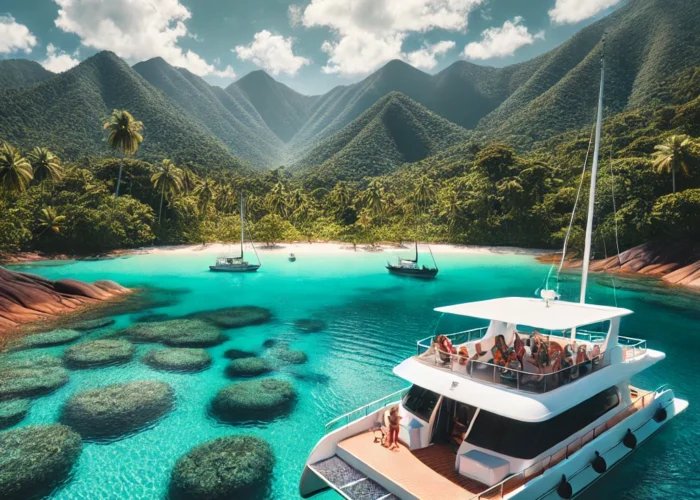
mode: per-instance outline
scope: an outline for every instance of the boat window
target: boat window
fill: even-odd
[[[547,421],[531,423],[518,421],[489,412],[482,409],[476,419],[467,437],[467,443],[511,457],[522,459],[532,459],[561,442],[593,422],[619,404],[619,395],[616,387],[612,387]]]
[[[402,404],[408,411],[427,422],[429,421],[439,398],[438,394],[418,386],[413,385],[404,398]]]

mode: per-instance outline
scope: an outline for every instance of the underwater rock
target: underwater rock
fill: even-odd
[[[98,366],[113,365],[125,363],[131,360],[135,352],[135,346],[126,340],[103,339],[78,344],[70,347],[64,352],[63,359],[66,365],[71,368],[88,368]]]
[[[262,344],[264,348],[271,348],[276,346],[280,341],[277,339],[267,339]]]
[[[166,321],[170,319],[170,315],[163,313],[150,313],[136,317],[133,321],[139,323],[144,323],[159,322]]]
[[[190,315],[187,317],[205,320],[222,328],[236,328],[267,323],[272,320],[272,313],[268,309],[255,306],[244,306],[240,307],[232,307],[215,310],[198,312]]]
[[[204,349],[188,348],[169,348],[167,349],[151,350],[143,358],[144,363],[156,369],[160,370],[186,372],[194,372],[203,370],[211,366],[212,358]]]
[[[250,377],[260,375],[272,371],[272,364],[267,359],[256,357],[247,357],[243,358],[233,359],[226,368],[226,374],[231,377]]]
[[[106,317],[108,318],[101,318],[81,321],[70,326],[72,329],[80,331],[90,331],[100,329],[114,324],[116,320]]]
[[[269,444],[263,439],[247,435],[239,435],[216,439],[197,446],[177,461],[172,471],[169,492],[170,498],[174,500],[188,500],[193,499],[222,500],[234,498],[265,498],[275,463],[275,457]]]
[[[218,328],[204,321],[195,319],[175,319],[166,321],[145,323],[133,325],[123,331],[122,335],[134,342],[143,343],[156,343],[161,342],[170,346],[193,347],[207,347],[217,345],[224,341],[225,337]]]
[[[35,348],[56,346],[66,344],[74,341],[80,338],[82,335],[79,331],[68,329],[59,329],[50,332],[35,334],[24,337],[17,345],[18,348]]]
[[[68,373],[64,368],[55,366],[51,367],[46,367],[27,365],[27,367],[10,368],[0,367],[0,400],[41,396],[52,392],[68,382]]]
[[[68,477],[81,452],[82,446],[81,436],[65,425],[51,424],[53,425],[28,426],[0,433],[0,450],[10,450],[0,456],[0,491],[3,499],[10,500],[42,497],[48,494]]]
[[[30,409],[31,406],[29,400],[23,399],[18,399],[2,402],[0,402],[0,429],[8,428],[22,421]]]
[[[230,349],[224,352],[224,357],[228,359],[237,359],[255,357],[256,355],[255,353],[248,351],[236,349]]]
[[[63,407],[60,420],[73,428],[86,439],[107,439],[119,437],[136,432],[155,422],[172,409],[175,398],[173,389],[167,383],[149,380],[115,384],[78,393],[67,400]]]
[[[326,323],[322,320],[316,319],[299,319],[294,322],[294,328],[302,333],[314,333],[319,332],[323,330],[327,327]]]
[[[307,362],[308,356],[302,351],[289,349],[286,345],[282,345],[274,348],[270,352],[270,356],[271,356],[285,363],[290,364],[303,364]]]
[[[7,369],[37,368],[60,367],[64,364],[61,359],[55,356],[43,355],[36,358],[32,351],[22,351],[20,352],[0,359],[0,371]]]
[[[213,415],[222,421],[232,423],[248,420],[269,420],[286,413],[290,411],[296,402],[297,396],[295,389],[289,382],[270,378],[240,382],[232,384],[219,391],[212,402],[211,408]]]

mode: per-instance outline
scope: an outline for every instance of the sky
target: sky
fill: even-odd
[[[271,0],[0,0],[0,59],[23,58],[34,60],[53,72],[64,72],[100,50],[111,50],[131,64],[159,56],[174,66],[186,68],[212,84],[224,87],[254,70],[263,69],[279,81],[306,95],[321,94],[336,86],[359,81],[392,59],[401,59],[428,73],[436,73],[458,60],[466,60],[477,64],[500,67],[527,60],[558,46],[582,28],[617,9],[626,0],[301,0],[293,1]]]

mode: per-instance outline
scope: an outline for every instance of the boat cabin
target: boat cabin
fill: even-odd
[[[219,257],[216,261],[216,266],[229,266],[248,265],[248,263],[242,260],[242,257]]]

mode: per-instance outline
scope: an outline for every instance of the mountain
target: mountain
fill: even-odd
[[[10,59],[8,60],[0,60],[0,91],[11,89],[15,89],[41,82],[55,75],[36,62],[22,59]]]
[[[233,95],[240,91],[253,105],[267,125],[282,141],[287,142],[293,137],[306,120],[311,107],[317,98],[302,95],[270,77],[266,72],[260,70],[252,72],[229,86],[226,91]]]
[[[398,92],[391,92],[383,97],[370,108],[336,134],[321,142],[298,162],[292,166],[291,170],[304,170],[304,174],[316,184],[333,185],[338,180],[359,180],[365,177],[386,174],[402,164],[421,160],[459,142],[465,141],[469,136],[466,130],[438,116],[408,97]]]
[[[113,109],[126,109],[144,123],[144,141],[138,153],[138,158],[151,159],[170,158],[178,162],[222,167],[241,170],[245,166],[228,151],[227,147],[181,108],[167,99],[165,94],[155,88],[113,53],[104,51],[90,57],[74,68],[35,85],[0,96],[0,137],[22,147],[47,146],[65,158],[79,159],[89,155],[105,156],[110,153],[105,143],[102,125]]]
[[[248,103],[247,109],[236,97],[210,85],[201,78],[182,68],[175,68],[159,57],[134,65],[133,69],[154,86],[194,117],[214,136],[227,146],[231,153],[252,163],[260,166],[269,167],[279,163],[281,150],[284,144],[272,133],[252,106]]]

